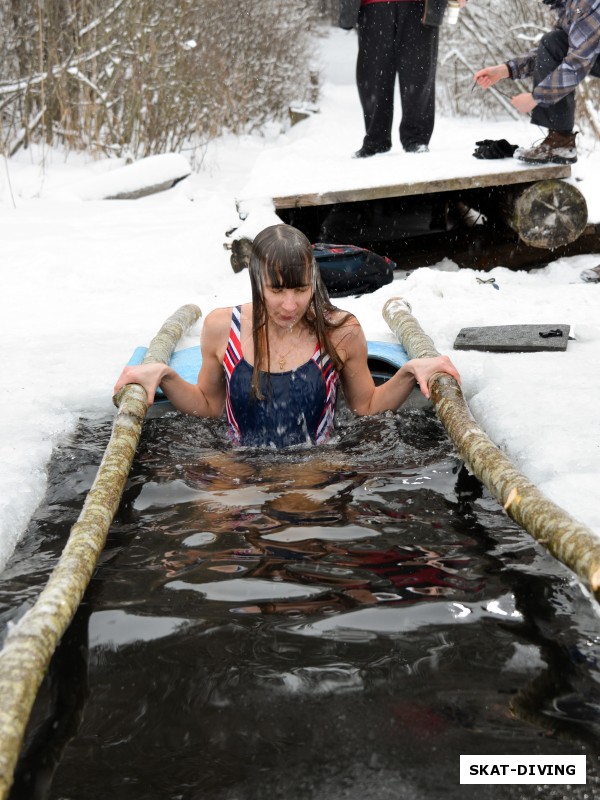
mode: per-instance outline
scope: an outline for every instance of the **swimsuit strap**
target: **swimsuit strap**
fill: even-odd
[[[318,425],[316,435],[316,442],[321,443],[329,437],[333,428],[336,405],[337,389],[339,376],[329,355],[325,352],[321,352],[318,341],[312,359],[320,370],[325,384],[326,396],[324,407]]]
[[[231,403],[230,392],[230,382],[235,368],[243,358],[241,344],[241,306],[237,306],[232,308],[232,317],[228,341],[223,361],[226,383],[226,396],[225,403],[227,418],[234,441],[239,442],[241,435],[238,423],[235,417]]]
[[[228,341],[223,362],[228,381],[230,379],[234,368],[242,358],[241,339],[241,306],[237,306],[232,309],[232,317]]]

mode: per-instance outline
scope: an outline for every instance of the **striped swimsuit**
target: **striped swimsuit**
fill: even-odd
[[[310,360],[296,369],[282,373],[260,374],[263,400],[256,400],[250,396],[253,367],[243,357],[240,340],[241,305],[233,309],[230,333],[223,363],[226,380],[226,412],[232,438],[236,444],[247,446],[273,446],[278,448],[312,442],[320,444],[330,436],[334,421],[338,374],[327,354],[321,354],[318,343]]]

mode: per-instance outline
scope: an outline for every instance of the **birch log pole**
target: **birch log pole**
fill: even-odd
[[[533,484],[517,470],[502,452],[478,426],[470,412],[458,383],[447,374],[440,373],[433,376],[430,382],[431,399],[436,412],[460,456],[471,471],[487,488],[512,519],[529,533],[555,557],[573,571],[594,594],[600,600],[600,540],[590,529],[573,518],[549,499]],[[440,356],[430,338],[423,332],[408,305],[402,298],[390,298],[383,307],[383,317],[411,358]]]
[[[118,411],[115,417],[111,436],[93,484],[86,498],[81,514],[71,530],[68,540],[57,564],[36,602],[16,624],[10,624],[0,658],[0,799],[5,800],[12,784],[14,772],[26,727],[36,695],[56,646],[73,618],[95,569],[111,523],[118,507],[139,440],[144,419],[148,406],[145,390],[140,385],[128,385],[117,396]],[[187,304],[176,311],[164,324],[149,346],[143,363],[162,362],[167,363],[179,338],[200,316],[200,308]]]

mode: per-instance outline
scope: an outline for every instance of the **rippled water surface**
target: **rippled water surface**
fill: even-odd
[[[570,574],[516,527],[462,467],[433,414],[414,410],[372,419],[344,420],[334,442],[324,447],[274,452],[229,449],[221,422],[200,422],[171,414],[148,422],[123,500],[90,588],[53,661],[35,706],[11,800],[205,800],[416,798],[583,798],[598,796],[600,620]],[[19,617],[35,599],[57,559],[94,476],[110,433],[110,424],[86,422],[53,459],[48,496],[0,582],[0,612],[3,622]],[[588,786],[459,786],[459,754],[587,754]]]

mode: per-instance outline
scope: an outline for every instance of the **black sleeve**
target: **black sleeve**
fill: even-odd
[[[348,30],[354,28],[357,23],[360,7],[360,0],[340,0],[339,27]]]
[[[425,0],[423,18],[422,20],[423,24],[434,27],[440,27],[443,20],[447,5],[447,0]]]

